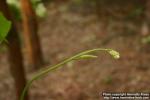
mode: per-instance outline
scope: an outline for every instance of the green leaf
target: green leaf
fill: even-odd
[[[0,41],[1,43],[4,39],[5,40],[6,37],[9,31],[11,26],[11,22],[6,19],[0,11]]]
[[[80,59],[78,60],[83,59],[89,59],[96,58],[98,57],[94,55],[90,55],[86,54],[87,55],[83,55],[76,59]]]

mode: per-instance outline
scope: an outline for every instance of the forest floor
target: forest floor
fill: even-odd
[[[87,12],[79,12],[82,10],[74,10],[73,6],[69,11],[65,4],[57,6],[51,4],[47,4],[48,12],[48,16],[44,19],[40,20],[39,33],[41,40],[44,58],[46,62],[52,65],[56,64],[64,59],[84,50],[96,48],[111,48],[120,52],[121,58],[118,60],[114,60],[112,57],[105,53],[100,53],[98,58],[93,60],[87,60],[72,62],[66,65],[61,69],[51,73],[45,77],[36,81],[32,86],[30,90],[31,100],[102,100],[101,93],[104,92],[142,92],[150,91],[150,63],[149,65],[150,57],[150,49],[149,44],[142,44],[141,41],[142,37],[140,33],[140,27],[138,26],[136,21],[123,21],[120,17],[109,21],[104,18],[97,18],[96,14]],[[15,100],[13,83],[13,79],[10,74],[7,59],[7,53],[5,50],[1,50],[0,57],[0,100]],[[29,80],[33,76],[32,71],[29,72],[30,68],[26,67]],[[24,53],[25,53],[24,47],[23,49]]]

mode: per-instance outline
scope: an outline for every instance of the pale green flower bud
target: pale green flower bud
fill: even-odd
[[[117,51],[113,50],[109,50],[108,53],[112,56],[114,57],[112,58],[119,59],[120,57],[120,55]]]

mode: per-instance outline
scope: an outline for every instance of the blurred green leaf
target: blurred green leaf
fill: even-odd
[[[45,17],[47,13],[46,8],[43,3],[42,0],[31,0],[32,5],[35,11],[37,16],[41,18]],[[7,2],[11,8],[11,10],[12,10],[14,14],[16,19],[19,20],[21,19],[21,15],[20,10],[21,7],[19,6],[21,6],[19,2],[19,0],[7,0]]]
[[[0,41],[1,43],[4,39],[5,41],[5,38],[7,35],[9,31],[11,26],[11,22],[6,19],[0,11]]]
[[[113,78],[110,74],[109,76],[106,76],[103,80],[104,84],[107,84],[108,85],[113,83]]]
[[[149,36],[142,38],[142,42],[143,44],[150,43],[150,36]]]
[[[127,17],[129,19],[134,18],[141,15],[144,11],[144,7],[140,6],[135,9],[131,11]]]

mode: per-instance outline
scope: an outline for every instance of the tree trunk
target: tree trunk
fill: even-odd
[[[24,38],[25,42],[25,46],[27,50],[29,62],[30,65],[36,69],[40,67],[43,63],[42,53],[41,48],[40,41],[38,35],[38,26],[35,13],[32,7],[32,5],[30,1],[31,0],[22,0],[20,1],[21,3],[21,7],[23,22]]]
[[[20,43],[19,45],[20,41],[19,43],[19,37],[17,33],[17,31],[14,25],[14,22],[9,11],[8,5],[6,4],[6,0],[0,0],[0,11],[4,14],[6,18],[10,20],[12,22],[12,26],[10,32],[9,32],[7,40],[8,40],[8,48],[9,54],[10,70],[12,75],[15,81],[16,92],[17,100],[19,100],[19,98],[26,83],[24,71],[23,66],[23,58],[21,52]],[[26,100],[28,100],[28,96],[26,94],[25,99]]]

